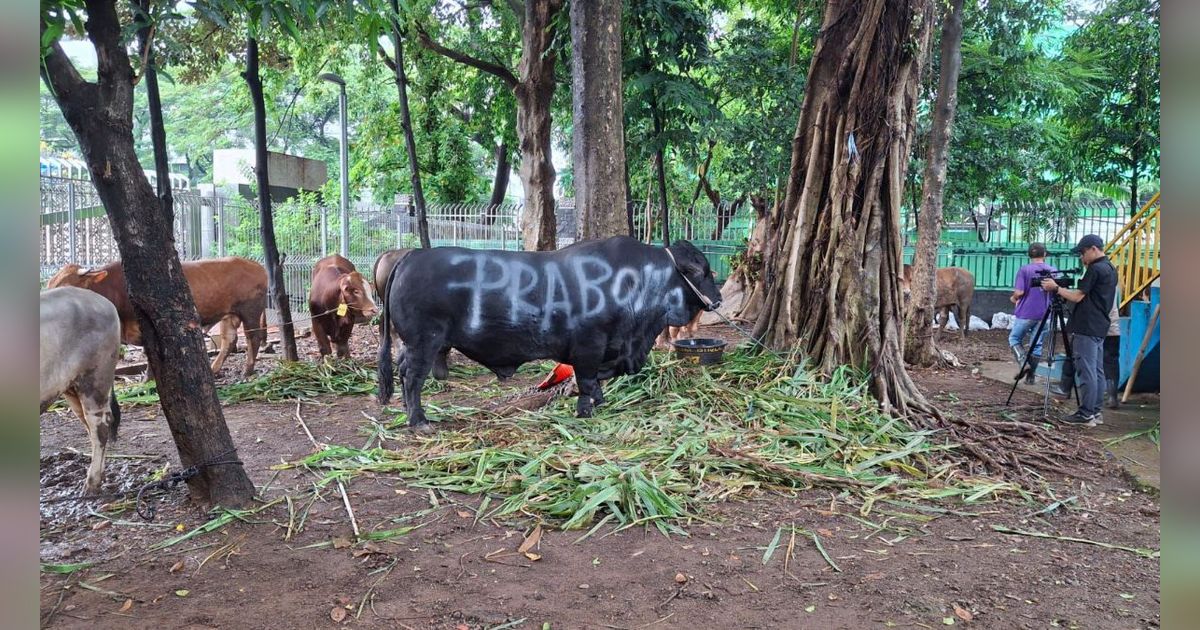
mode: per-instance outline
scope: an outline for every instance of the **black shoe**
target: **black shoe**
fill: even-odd
[[[1120,398],[1119,398],[1117,385],[1115,380],[1111,379],[1106,381],[1106,389],[1107,407],[1111,409],[1118,409],[1120,405]]]
[[[1064,416],[1060,418],[1063,423],[1076,426],[1092,427],[1102,422],[1096,422],[1099,418],[1099,414],[1095,414],[1089,415],[1077,410],[1077,411],[1069,415]]]
[[[1036,372],[1039,361],[1039,358],[1035,356],[1030,359],[1028,370],[1025,377],[1025,384],[1036,384]]]

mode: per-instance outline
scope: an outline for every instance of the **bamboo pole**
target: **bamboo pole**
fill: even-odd
[[[1160,313],[1161,303],[1156,305],[1151,317],[1145,334],[1142,340],[1133,364],[1132,370],[1123,392],[1121,402],[1126,402],[1131,392],[1135,380],[1141,365],[1143,361],[1145,352],[1159,319]]]

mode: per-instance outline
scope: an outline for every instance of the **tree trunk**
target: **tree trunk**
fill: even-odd
[[[425,198],[423,193],[407,92],[407,81],[401,33],[397,16],[399,15],[398,0],[392,0],[391,32],[395,55],[394,72],[401,112],[401,122],[404,135],[411,176],[411,181],[416,208],[418,233],[422,248],[431,248]]]
[[[651,107],[653,127],[656,140],[659,144],[654,157],[654,162],[660,202],[659,214],[662,227],[663,247],[670,246],[670,234],[669,217],[668,196],[665,172],[665,147],[662,143],[663,124],[653,95],[651,95]]]
[[[506,142],[502,142],[496,146],[495,153],[496,167],[492,191],[489,202],[490,221],[494,224],[496,211],[506,198],[511,168],[509,157],[509,148]]]
[[[170,178],[168,155],[162,111],[162,106],[152,45],[152,29],[148,22],[149,0],[139,0],[138,6],[145,17],[138,31],[139,48],[145,59],[144,79],[147,93],[147,100],[150,122],[150,131],[156,178],[156,190],[162,212],[165,216],[173,217],[173,196]]]
[[[635,232],[634,215],[636,210],[632,192],[629,163],[626,159],[624,166],[624,178],[626,193],[625,205],[626,211],[626,218],[629,234],[640,241],[640,236]],[[622,139],[624,145],[624,135]]]
[[[98,55],[98,83],[85,82],[56,41],[41,64],[41,74],[75,135],[100,199],[105,206],[122,261],[129,297],[142,331],[145,353],[156,378],[161,405],[183,466],[239,459],[222,414],[205,348],[204,333],[174,245],[173,216],[163,210],[137,160],[132,132],[133,75],[114,1],[88,0],[86,29]],[[231,507],[244,507],[252,501],[255,489],[243,467],[234,463],[202,467],[199,475],[187,481],[194,500]]]
[[[514,91],[517,104],[517,128],[521,153],[520,175],[524,190],[525,200],[523,228],[524,249],[528,251],[554,250],[556,246],[556,223],[553,187],[556,174],[551,159],[551,104],[555,86],[554,70],[556,57],[550,46],[552,37],[551,22],[554,15],[561,9],[563,0],[526,0],[523,27],[523,43],[519,69],[519,81]]]
[[[794,138],[790,176],[765,268],[765,302],[753,332],[773,348],[799,347],[815,369],[827,375],[845,365],[870,374],[869,387],[886,413],[936,413],[904,371],[900,289],[901,252],[899,217],[918,95],[920,63],[928,48],[931,13],[930,0],[829,0],[810,68],[806,94]]]
[[[263,242],[265,263],[269,284],[269,295],[273,298],[281,319],[281,335],[284,346],[284,356],[286,361],[298,361],[298,356],[289,302],[284,283],[280,259],[275,238],[269,186],[265,104],[259,68],[258,40],[248,36],[246,70],[243,75],[250,91],[254,110],[255,156],[255,170],[258,193],[261,237]]]
[[[573,156],[575,197],[580,240],[628,234],[624,207],[626,192],[623,174],[625,167],[624,145],[621,20],[621,0],[593,0],[586,2],[572,2],[570,6],[572,49]]]
[[[961,63],[962,22],[963,0],[951,0],[942,25],[939,84],[929,141],[929,148],[923,180],[923,194],[917,240],[912,269],[911,292],[905,318],[905,359],[908,363],[921,366],[932,365],[941,359],[935,347],[933,322],[936,293],[935,285],[938,247],[943,220],[943,195],[946,179],[948,154],[957,104],[957,86]],[[959,326],[967,326],[970,322],[959,322]]]

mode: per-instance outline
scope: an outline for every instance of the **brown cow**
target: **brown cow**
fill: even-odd
[[[409,248],[386,250],[378,256],[373,267],[373,274],[375,291],[381,304],[387,297],[387,282],[392,270],[397,263],[413,250]],[[435,355],[432,374],[435,379],[444,380],[448,379],[448,356],[450,348],[446,348]],[[392,329],[391,334],[395,343],[401,343]]]
[[[336,345],[338,357],[345,359],[350,358],[349,343],[355,321],[360,318],[371,319],[378,310],[370,295],[363,277],[349,260],[336,254],[318,260],[313,270],[309,301],[309,310],[312,317],[312,330],[322,357],[332,354],[330,339]]]
[[[934,308],[939,311],[938,332],[943,331],[949,320],[950,307],[955,307],[957,321],[959,326],[960,336],[965,337],[970,322],[970,309],[973,299],[975,280],[972,272],[960,267],[947,267],[936,269],[935,285],[936,291]],[[904,264],[900,283],[905,299],[909,297],[912,271],[910,265]]]
[[[220,351],[211,364],[214,373],[219,372],[236,338],[238,325],[242,326],[247,342],[247,357],[243,378],[253,373],[259,346],[266,341],[265,316],[268,275],[260,264],[244,258],[227,257],[182,262],[182,269],[195,303],[202,325],[206,329],[222,321]],[[47,287],[74,286],[89,289],[105,297],[116,306],[121,321],[122,341],[127,344],[142,345],[140,327],[129,298],[121,262],[114,262],[97,269],[86,269],[73,264],[67,265],[49,281]]]
[[[669,349],[674,341],[681,339],[689,339],[694,337],[698,329],[700,320],[705,311],[699,311],[692,320],[683,326],[669,326],[663,329],[655,341],[655,347]],[[715,280],[717,271],[713,270],[709,273]]]

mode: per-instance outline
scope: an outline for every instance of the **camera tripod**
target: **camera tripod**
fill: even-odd
[[[1055,336],[1061,335],[1062,344],[1067,356],[1072,356],[1071,342],[1064,329],[1066,321],[1063,298],[1053,294],[1051,301],[1036,328],[1030,341],[1029,351],[1025,353],[1021,366],[1016,376],[1005,405],[1009,406],[1014,393],[1022,379],[1035,370],[1031,358],[1043,331],[1049,329],[1043,344],[1041,356],[1046,358],[1047,369],[1052,372],[1055,359]],[[1043,415],[1049,417],[1050,378],[1047,378],[1044,386],[1043,399]],[[1072,388],[1077,404],[1079,399],[1078,390],[1072,378]]]

